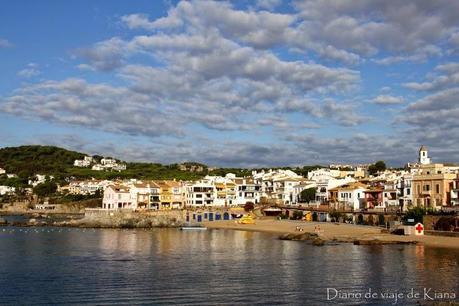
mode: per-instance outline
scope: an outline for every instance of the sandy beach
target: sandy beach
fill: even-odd
[[[299,233],[296,227],[301,227],[305,232],[314,233],[316,228],[320,227],[319,237],[325,241],[329,241],[333,240],[343,242],[352,242],[355,240],[375,240],[401,242],[416,241],[420,244],[430,247],[454,248],[459,249],[459,238],[455,237],[431,236],[432,235],[418,236],[403,236],[381,233],[381,229],[376,227],[340,223],[312,222],[285,220],[270,220],[256,220],[256,224],[237,224],[234,220],[228,221],[216,221],[203,223],[206,227],[214,229],[227,229],[264,232],[276,234]]]

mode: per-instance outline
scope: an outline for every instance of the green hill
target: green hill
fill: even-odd
[[[8,147],[0,149],[0,167],[4,168],[9,173],[14,173],[21,177],[28,177],[37,174],[43,174],[52,175],[65,172],[67,168],[72,167],[75,159],[82,159],[85,154],[52,146],[45,146],[34,145],[30,146]]]
[[[8,147],[0,149],[0,167],[5,169],[8,173],[17,174],[20,178],[7,179],[5,175],[0,176],[0,184],[23,187],[27,184],[27,180],[36,174],[53,175],[58,182],[71,177],[79,179],[87,179],[91,178],[102,179],[130,178],[147,179],[168,179],[195,180],[200,178],[207,174],[207,166],[203,165],[205,170],[199,173],[194,171],[184,170],[178,164],[166,165],[155,163],[126,163],[127,169],[121,172],[113,171],[94,171],[88,168],[73,167],[74,159],[82,159],[86,154],[65,149],[53,146],[47,146],[33,145],[31,146]],[[93,156],[98,160],[102,156]]]

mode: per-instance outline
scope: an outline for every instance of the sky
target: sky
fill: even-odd
[[[91,0],[69,1],[52,0],[36,1],[17,0],[3,2],[0,12],[0,147],[35,144],[54,145],[91,154],[109,155],[126,160],[168,163],[195,161],[218,167],[261,167],[340,163],[368,163],[383,159],[391,166],[400,166],[416,160],[419,146],[426,145],[434,162],[459,162],[459,1],[453,0],[373,0],[317,0],[289,1],[271,0],[218,2],[208,1]]]

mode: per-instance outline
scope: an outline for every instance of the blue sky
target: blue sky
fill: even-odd
[[[459,162],[459,104],[457,98],[459,91],[459,3],[455,1],[365,1],[330,0],[281,1],[273,0],[220,2],[203,1],[66,1],[6,1],[0,12],[0,147],[28,144],[51,144],[94,154],[104,154],[131,160],[171,163],[193,160],[216,166],[277,166],[338,163],[364,163],[382,159],[395,166],[414,160],[420,144],[428,145],[435,161]]]

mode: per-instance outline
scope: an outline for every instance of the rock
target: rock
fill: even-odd
[[[284,240],[301,241],[312,240],[318,238],[318,235],[314,233],[310,233],[306,232],[304,233],[300,233],[298,234],[294,233],[290,233],[284,234],[279,237],[280,240]]]
[[[385,241],[377,239],[365,240],[366,239],[362,239],[358,240],[354,240],[354,245],[379,245],[398,244],[416,244],[419,242],[415,241]]]
[[[325,243],[325,241],[319,238],[315,238],[312,243],[312,245],[317,246],[323,246]]]
[[[9,224],[8,223],[6,219],[0,217],[0,226],[4,226]]]
[[[34,225],[37,224],[37,220],[34,218],[32,218],[28,220],[28,224]]]

